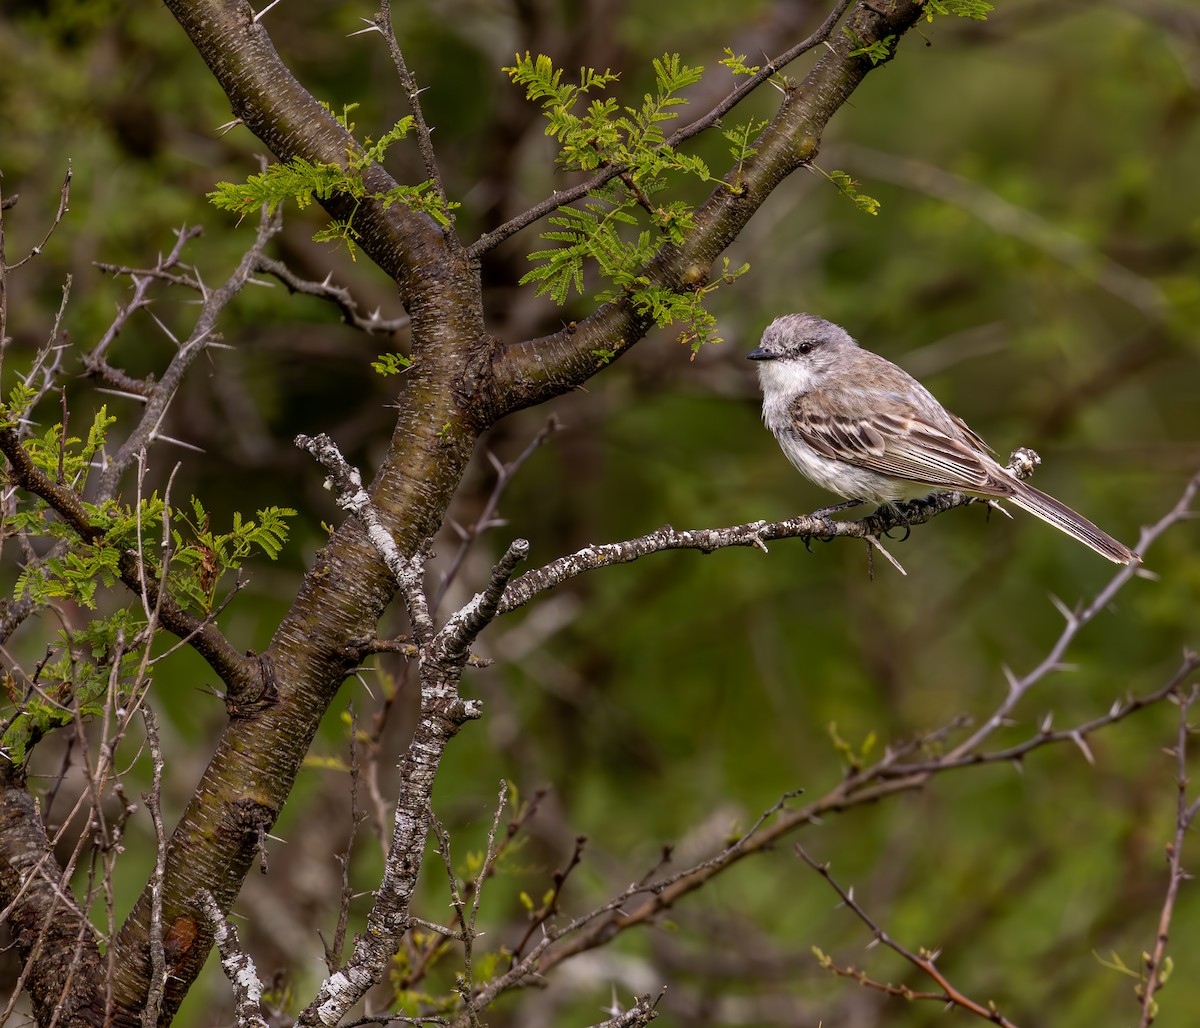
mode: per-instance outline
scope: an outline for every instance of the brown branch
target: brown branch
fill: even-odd
[[[1154,947],[1145,959],[1143,980],[1140,987],[1141,1013],[1139,1028],[1149,1028],[1155,1019],[1157,1011],[1156,993],[1166,982],[1168,975],[1166,949],[1179,888],[1183,881],[1191,877],[1183,867],[1182,857],[1186,836],[1200,811],[1200,799],[1189,802],[1188,795],[1187,743],[1195,730],[1189,723],[1189,713],[1200,697],[1200,685],[1193,685],[1190,691],[1179,698],[1179,726],[1175,747],[1171,754],[1175,757],[1177,794],[1175,836],[1166,848],[1169,872],[1167,889],[1160,912]]]
[[[386,41],[389,52],[401,83],[406,93],[416,126],[417,141],[427,177],[434,185],[437,195],[444,201],[446,196],[432,143],[430,130],[425,120],[419,98],[420,90],[406,63],[393,28],[390,0],[381,0],[380,10],[375,19],[375,23]]]
[[[1000,1014],[993,1003],[983,1004],[971,999],[951,984],[947,978],[936,966],[937,952],[914,953],[889,935],[854,898],[852,890],[844,889],[831,874],[827,863],[819,863],[797,842],[794,850],[802,860],[819,873],[841,898],[843,904],[855,914],[871,931],[875,940],[892,950],[934,981],[942,990],[941,994],[911,993],[905,994],[905,998],[936,999],[947,1005],[959,1007],[1003,1028],[1016,1028],[1015,1024]]]
[[[411,321],[406,314],[390,319],[381,318],[378,309],[365,316],[359,313],[358,305],[347,287],[333,285],[329,278],[321,282],[303,279],[297,275],[281,261],[261,255],[257,263],[260,271],[272,275],[285,285],[290,293],[297,293],[314,297],[334,304],[340,310],[343,323],[369,335],[392,336],[407,327]]]
[[[604,944],[615,935],[645,923],[747,856],[770,849],[779,839],[827,816],[901,793],[923,788],[933,776],[984,763],[994,763],[1014,759],[1008,751],[967,760],[950,751],[944,764],[936,760],[890,777],[910,753],[929,747],[945,748],[945,737],[961,723],[957,720],[898,749],[891,749],[875,764],[854,771],[822,797],[797,809],[783,811],[773,824],[764,826],[766,814],[745,837],[707,861],[665,878],[632,886],[605,905],[553,933],[523,961],[525,975],[536,969],[542,973],[572,956]],[[1077,744],[1091,734],[1167,699],[1200,667],[1200,656],[1187,654],[1177,671],[1157,690],[1113,707],[1109,714],[1062,732],[1038,731],[1021,749],[1022,755],[1037,748],[1067,742]],[[625,909],[624,902],[638,894],[648,897],[635,907]],[[782,799],[772,811],[782,809]]]

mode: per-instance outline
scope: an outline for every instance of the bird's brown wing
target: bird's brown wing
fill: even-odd
[[[886,410],[870,406],[870,398],[860,391],[843,391],[834,398],[818,390],[797,397],[791,407],[793,428],[797,435],[822,456],[881,474],[942,489],[952,489],[1003,497],[1013,492],[1012,481],[989,454],[986,444],[959,419],[938,407],[939,416],[926,417],[912,404],[899,403],[894,394],[889,394]]]

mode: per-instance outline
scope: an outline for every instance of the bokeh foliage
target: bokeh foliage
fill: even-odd
[[[817,173],[781,187],[729,253],[752,270],[712,300],[722,344],[691,355],[664,333],[595,378],[591,390],[550,404],[565,425],[508,486],[500,507],[507,520],[469,560],[453,595],[475,589],[509,536],[530,537],[536,560],[670,523],[686,528],[784,516],[828,502],[792,472],[758,422],[755,383],[741,356],[775,314],[812,309],[913,371],[1000,450],[1031,444],[1046,460],[1035,481],[1127,541],[1170,506],[1199,461],[1200,244],[1200,47],[1170,20],[1197,18],[1186,4],[1008,3],[981,25],[938,20],[868,81],[836,119],[818,164],[848,171],[882,208],[868,218]],[[1009,522],[971,510],[946,515],[894,548],[909,576],[879,566],[870,582],[859,545],[778,543],[770,553],[666,554],[580,579],[482,640],[499,665],[473,677],[487,710],[451,747],[435,797],[461,857],[482,845],[498,780],[553,791],[484,907],[497,945],[521,934],[521,890],[538,898],[578,832],[591,839],[566,901],[582,910],[652,867],[667,842],[682,860],[701,857],[794,787],[820,794],[844,772],[836,738],[895,740],[994,705],[1005,689],[1002,664],[1024,671],[1046,652],[1062,624],[1047,594],[1075,603],[1108,580],[1104,562],[1028,518]],[[923,791],[831,819],[803,839],[898,938],[943,950],[942,970],[1020,1024],[1116,1026],[1135,1022],[1133,984],[1095,958],[1115,949],[1133,967],[1150,943],[1165,883],[1162,849],[1173,823],[1172,708],[1127,720],[1094,743],[1095,767],[1068,748],[1039,752],[1024,765],[947,775]],[[1,171],[21,204],[5,218],[10,255],[39,239],[69,157],[75,173],[70,216],[42,257],[12,282],[13,366],[46,337],[67,271],[75,276],[67,328],[85,341],[103,329],[121,290],[91,262],[148,263],[182,222],[207,227],[190,256],[213,279],[233,264],[251,232],[203,201],[217,181],[245,179],[261,147],[240,128],[219,135],[228,105],[164,10],[123,4],[46,2],[0,13]],[[627,103],[654,87],[650,58],[670,51],[707,68],[695,109],[732,88],[721,54],[774,52],[824,16],[820,3],[545,5],[397,3],[401,45],[420,84],[459,230],[467,240],[554,189],[558,173],[537,114],[500,70],[531,42],[562,65],[620,68]],[[197,494],[214,517],[281,504],[301,511],[279,565],[260,565],[225,621],[238,646],[267,639],[333,511],[316,470],[289,445],[295,431],[330,431],[368,469],[387,437],[393,384],[369,370],[380,347],[340,326],[333,311],[278,288],[245,292],[222,328],[234,348],[195,373],[173,407],[171,431],[208,451],[183,457],[177,495]],[[611,997],[672,983],[660,1024],[927,1024],[941,1010],[884,999],[819,970],[811,945],[893,980],[911,971],[861,948],[869,939],[819,880],[785,848],[746,862],[649,931],[633,934],[539,998],[509,997],[492,1024],[588,1024]],[[1105,711],[1116,697],[1160,685],[1196,638],[1200,569],[1194,526],[1165,537],[1147,561],[1159,580],[1136,582],[1068,654],[1074,665],[1022,708],[1014,739],[1051,711],[1060,725]],[[344,814],[344,775],[318,762],[302,777],[277,831],[293,841],[243,896],[260,969],[313,978],[337,899],[329,825]],[[277,46],[316,95],[380,134],[408,112],[383,49],[372,36],[348,38],[372,7],[316,1],[267,15]],[[199,661],[182,653],[170,686],[154,695],[180,774],[168,803],[179,805],[207,756],[205,729],[222,716]],[[538,240],[526,232],[486,259],[490,328],[512,339],[553,328],[589,302],[561,308],[516,285]],[[290,209],[278,254],[313,279],[332,271],[367,307],[399,314],[387,280],[367,263],[311,241],[321,215]],[[1185,890],[1173,933],[1177,972],[1162,995],[1162,1024],[1185,1024],[1200,1001],[1200,909]],[[148,318],[122,335],[119,358],[141,371],[169,344]],[[506,459],[519,451],[550,413],[541,407],[499,425],[487,445]],[[190,1024],[221,1024],[225,985],[214,973],[189,998]],[[145,825],[130,828],[127,903],[142,885],[152,842]],[[456,517],[469,523],[493,485],[482,458],[462,489]],[[331,713],[314,753],[345,757],[345,705]],[[397,142],[386,158],[403,182],[424,179],[415,148]],[[712,132],[689,151],[723,168],[728,142]],[[429,860],[426,907],[445,909],[443,872]],[[354,876],[369,888],[379,854],[361,845]],[[768,116],[776,97],[764,91],[739,118]],[[352,679],[344,696],[363,711],[373,700]],[[155,312],[166,322],[187,316],[168,296]],[[376,696],[403,665],[381,661]],[[71,402],[91,403],[82,379]]]

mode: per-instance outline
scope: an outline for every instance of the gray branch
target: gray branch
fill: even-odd
[[[197,904],[212,925],[214,939],[221,957],[222,969],[234,989],[237,1025],[250,1028],[268,1028],[268,1023],[262,1015],[261,1000],[264,989],[253,961],[241,948],[235,928],[228,922],[212,894],[205,889],[197,896]]]
[[[295,444],[308,452],[329,471],[331,483],[336,491],[338,506],[359,518],[367,531],[369,539],[395,578],[405,597],[414,638],[421,644],[428,642],[433,636],[433,626],[424,589],[424,561],[420,553],[408,558],[401,553],[392,534],[384,524],[363,483],[359,470],[347,462],[334,442],[324,432],[315,437],[300,434],[295,439]]]

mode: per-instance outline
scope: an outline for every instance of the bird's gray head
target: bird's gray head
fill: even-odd
[[[857,348],[855,341],[843,328],[806,312],[782,316],[772,322],[764,332],[759,347],[747,354],[747,358],[759,362],[758,373],[764,392],[782,390],[792,393],[807,392],[828,376],[844,359],[846,350]]]

